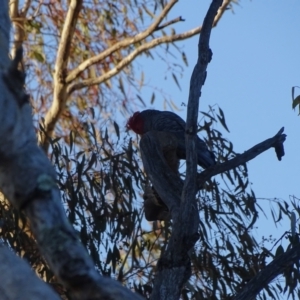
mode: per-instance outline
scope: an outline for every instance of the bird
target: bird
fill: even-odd
[[[179,159],[186,159],[185,132],[186,128],[186,124],[184,120],[176,114],[172,112],[168,111],[161,111],[152,109],[148,109],[140,112],[136,111],[128,120],[126,126],[128,130],[131,130],[140,135],[142,135],[150,131],[160,131],[169,132],[175,135],[178,141],[178,144],[176,153]],[[205,142],[197,136],[196,144],[197,148],[197,164],[203,168],[207,168],[216,164],[215,157],[213,153],[208,148]]]

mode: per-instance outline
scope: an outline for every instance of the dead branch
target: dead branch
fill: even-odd
[[[198,190],[203,186],[204,182],[211,178],[211,177],[229,170],[239,166],[251,160],[257,156],[270,148],[274,147],[279,160],[281,160],[281,157],[284,155],[283,144],[287,136],[283,133],[284,128],[281,128],[277,134],[273,137],[266,140],[256,145],[243,153],[238,155],[234,158],[225,162],[211,167],[198,174],[197,178],[198,184]],[[277,153],[280,153],[279,157]]]
[[[155,31],[157,31],[162,30],[162,29],[178,22],[184,22],[185,20],[180,16],[178,17],[173,19],[162,24],[155,29]]]
[[[163,147],[174,147],[174,151],[176,152],[176,142],[172,138],[172,134],[161,132],[152,131],[145,134],[142,138],[140,143],[140,147],[144,168],[156,190],[160,197],[168,207],[170,211],[172,210],[176,211],[176,206],[180,205],[179,195],[182,193],[183,183],[173,170],[170,169],[163,154]],[[235,158],[211,167],[197,174],[197,185],[198,189],[202,188],[204,183],[212,177],[230,170],[248,162],[257,156],[271,148],[282,147],[287,135],[283,134],[283,129],[282,127],[275,136],[260,143],[247,150],[242,154],[238,154]]]
[[[169,174],[164,162],[164,157],[158,152],[159,148],[157,144],[152,145],[152,150],[155,157],[142,155],[143,163],[148,165],[145,169],[149,176],[156,190],[170,210],[173,221],[173,227],[171,236],[166,250],[162,255],[158,262],[156,276],[152,293],[150,299],[166,299],[171,300],[179,299],[182,287],[189,278],[191,273],[191,265],[189,255],[189,251],[194,245],[198,238],[198,232],[199,216],[195,199],[196,191],[196,178],[197,172],[195,139],[196,141],[199,99],[201,92],[201,88],[204,83],[206,75],[206,68],[211,58],[211,52],[209,48],[209,38],[213,23],[218,10],[222,3],[222,0],[213,0],[205,17],[199,44],[199,57],[191,78],[186,131],[187,167],[187,173],[185,182],[183,187],[181,180],[177,177],[175,173]],[[152,174],[148,172],[149,160],[154,164],[162,166],[161,173]],[[143,154],[145,144],[142,140],[146,141],[143,136],[140,144]],[[153,171],[158,169],[153,168]]]

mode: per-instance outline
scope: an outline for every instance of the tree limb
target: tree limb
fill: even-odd
[[[283,143],[287,137],[283,132],[284,128],[281,128],[277,134],[273,137],[266,140],[254,146],[248,150],[243,153],[238,155],[234,158],[225,162],[211,167],[198,174],[197,178],[198,184],[198,190],[203,186],[204,182],[211,178],[211,177],[229,170],[239,166],[251,160],[263,152],[274,146],[275,150],[279,147],[283,147]],[[280,157],[279,161],[282,158]]]
[[[193,36],[200,32],[202,27],[198,27],[184,33],[174,35],[170,36],[164,36],[154,39],[149,42],[143,44],[137,48],[128,55],[121,60],[116,66],[109,71],[99,77],[86,79],[81,81],[70,84],[67,89],[68,97],[76,90],[91,86],[100,84],[108,80],[114,76],[119,73],[127,66],[138,56],[146,51],[151,49],[159,45],[166,43],[171,43],[177,41],[183,40]],[[100,61],[96,61],[96,63]]]
[[[198,47],[198,59],[193,71],[190,82],[190,86],[187,110],[186,135],[186,177],[181,199],[181,212],[182,218],[188,222],[191,222],[191,213],[190,209],[192,206],[196,206],[195,197],[197,190],[196,186],[197,170],[197,151],[196,147],[197,129],[197,123],[199,107],[199,98],[200,100],[202,86],[204,85],[207,73],[206,69],[209,62],[211,61],[212,53],[209,47],[209,41],[214,19],[218,10],[222,3],[222,0],[213,0],[208,10],[204,20]],[[196,231],[198,226],[198,214],[193,216],[196,219],[192,223],[197,227],[193,230]]]
[[[67,86],[65,82],[67,66],[70,53],[70,49],[78,18],[82,5],[82,0],[71,0],[69,6],[62,32],[58,48],[55,66],[55,72],[53,78],[54,89],[53,94],[53,100],[52,104],[45,117],[44,128],[44,132],[40,132],[39,140],[39,144],[47,151],[49,145],[48,136],[51,136],[54,130],[56,124],[59,118],[65,107],[67,99],[67,95],[66,90]]]
[[[117,282],[109,278],[104,278],[97,273],[93,262],[80,242],[78,236],[66,217],[61,200],[60,191],[56,184],[56,173],[45,153],[38,145],[33,124],[31,107],[28,101],[28,96],[24,94],[23,88],[25,77],[17,68],[18,64],[22,59],[22,50],[18,50],[14,60],[10,63],[8,55],[10,22],[8,16],[7,0],[0,0],[0,35],[1,39],[0,52],[1,67],[0,72],[0,118],[1,122],[0,131],[0,190],[10,202],[19,210],[23,209],[30,222],[32,230],[41,253],[45,258],[56,276],[70,291],[74,299],[105,299],[109,300],[128,299],[141,299],[140,296],[123,287]]]
[[[14,58],[16,54],[17,49],[18,49],[23,46],[22,45],[24,41],[25,35],[25,30],[26,14],[26,10],[20,14],[19,13],[19,7],[18,9],[19,4],[19,0],[10,0],[9,2],[9,6],[10,18],[11,18],[14,29],[14,34],[13,41],[10,53],[11,53],[11,57]],[[23,4],[29,6],[30,2],[31,1],[27,1],[28,2]],[[22,69],[24,71],[23,66]]]
[[[49,144],[46,136],[51,136],[54,130],[56,124],[65,106],[65,104],[70,95],[76,90],[95,85],[100,84],[114,76],[120,72],[139,55],[145,51],[164,43],[171,43],[175,41],[179,41],[190,37],[197,34],[201,31],[201,27],[199,27],[183,33],[170,36],[164,36],[153,40],[140,46],[121,61],[117,66],[98,78],[90,78],[77,83],[72,83],[78,76],[82,72],[91,66],[110,56],[113,53],[121,49],[140,42],[152,34],[157,28],[168,13],[178,0],[171,0],[164,8],[160,15],[156,19],[146,30],[132,37],[122,40],[99,54],[85,61],[67,75],[65,73],[67,65],[62,66],[57,62],[62,62],[61,58],[57,57],[54,80],[54,94],[52,106],[45,116],[44,132],[40,133],[39,142],[47,152]],[[232,0],[225,0],[214,20],[214,25],[215,27]],[[71,26],[70,34],[62,34],[61,41],[66,37],[71,42],[72,33],[73,26]],[[68,15],[73,15],[74,9],[70,6],[64,29],[70,27],[67,25]],[[59,49],[63,50],[63,49],[67,50],[65,42],[61,42]],[[82,1],[73,0],[71,4],[78,3]],[[58,51],[61,53],[67,53],[68,51]],[[64,58],[63,63],[68,61]],[[75,16],[72,20],[76,20]],[[68,58],[68,54],[64,57]]]
[[[259,292],[265,288],[271,281],[281,274],[288,268],[292,266],[295,263],[299,262],[300,258],[300,246],[299,244],[288,250],[284,253],[277,257],[268,265],[253,278],[251,280],[243,289],[243,290],[234,297],[233,300],[250,300],[255,299]]]
[[[74,91],[86,87],[94,85],[100,84],[105,81],[108,80],[121,71],[139,55],[145,51],[153,48],[164,43],[171,43],[175,41],[183,40],[193,36],[197,34],[201,31],[201,26],[183,33],[170,36],[164,36],[154,39],[149,42],[143,44],[137,48],[132,52],[124,58],[112,69],[106,73],[99,77],[83,80],[78,83],[73,83],[68,86],[68,96]],[[79,73],[83,71],[88,67],[99,62],[106,57],[105,53],[109,50],[115,47],[116,43],[115,45],[104,51],[100,54],[91,58],[86,61],[89,65],[84,67]],[[77,77],[72,78],[72,80],[68,78],[74,73],[72,72],[68,75],[67,82],[70,83]],[[127,46],[131,45],[129,41]]]
[[[73,80],[77,78],[79,74],[85,70],[90,66],[99,62],[109,56],[113,53],[132,44],[137,43],[143,40],[152,34],[166,16],[171,9],[179,0],[172,0],[168,3],[167,3],[161,13],[151,25],[145,30],[137,34],[136,36],[121,40],[109,48],[97,55],[88,59],[82,63],[67,76],[66,81],[68,83],[72,82]]]
[[[152,40],[143,44],[136,49],[124,58],[112,69],[98,78],[92,78],[84,80],[80,82],[71,84],[72,81],[82,72],[90,66],[99,62],[109,56],[116,51],[122,48],[127,47],[133,43],[137,43],[143,40],[153,32],[148,31],[148,29],[134,37],[123,40],[117,43],[111,47],[97,55],[88,59],[71,72],[66,79],[66,82],[70,84],[68,88],[68,96],[74,91],[86,87],[99,84],[111,78],[120,72],[139,55],[146,51],[151,49],[159,45],[166,43],[171,43],[176,41],[180,41],[191,37],[201,32],[202,26],[198,27],[190,30],[183,33],[171,35],[172,36],[163,36]],[[213,22],[213,27],[215,27],[232,0],[225,0],[219,10]],[[155,27],[152,31],[156,31]]]
[[[191,272],[191,265],[188,253],[198,239],[198,232],[199,216],[195,199],[196,191],[197,160],[196,153],[196,145],[197,124],[199,100],[201,88],[204,83],[206,75],[206,68],[211,58],[211,52],[209,48],[209,38],[215,16],[223,0],[213,0],[205,17],[199,44],[199,57],[191,78],[188,106],[188,113],[186,129],[187,170],[186,179],[182,191],[180,201],[179,198],[178,188],[182,188],[182,184],[176,183],[173,190],[170,185],[174,185],[173,178],[166,177],[166,180],[170,182],[169,186],[164,185],[165,190],[170,191],[176,195],[161,195],[160,192],[161,187],[158,186],[164,174],[149,174],[151,180],[160,197],[165,201],[168,207],[170,202],[174,205],[178,204],[178,199],[180,204],[178,208],[172,208],[171,213],[173,221],[172,233],[166,250],[162,255],[158,262],[156,276],[152,293],[150,299],[161,299],[176,300],[180,298],[181,290],[185,282],[189,279]],[[156,164],[161,164],[161,160],[155,161],[156,158],[150,157]],[[150,158],[142,156],[143,161]],[[141,149],[143,145],[141,139]]]
[[[176,207],[180,205],[179,195],[182,193],[183,183],[170,169],[163,155],[162,148],[167,147],[174,147],[174,151],[176,151],[176,141],[172,138],[172,134],[163,132],[152,131],[143,135],[140,142],[140,147],[144,168],[157,192],[161,198],[168,207],[170,211],[177,211]],[[214,176],[230,170],[248,162],[269,149],[284,143],[286,136],[283,132],[284,128],[281,128],[275,136],[264,141],[256,145],[226,162],[213,166],[197,174],[197,185],[198,189],[202,188],[205,181]],[[176,216],[172,214],[172,219]]]
[[[27,263],[23,260],[18,257],[10,250],[7,247],[0,243],[0,291],[1,299],[12,300],[19,299],[46,300],[59,300],[60,298],[46,283],[39,279]]]

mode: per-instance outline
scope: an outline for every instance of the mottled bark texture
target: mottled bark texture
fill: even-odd
[[[29,265],[23,260],[18,257],[9,249],[5,245],[0,244],[0,299],[11,300],[19,299],[44,300],[57,300],[61,299],[52,289],[52,288],[39,279]]]
[[[32,120],[32,111],[26,94],[23,89],[25,77],[23,73],[18,70],[18,66],[22,59],[22,51],[20,47],[17,51],[13,62],[8,59],[10,25],[7,1],[0,0],[0,63],[0,118],[1,122],[0,131],[0,190],[9,201],[18,209],[23,209],[31,224],[31,228],[41,253],[44,257],[56,276],[69,291],[73,295],[73,299],[142,299],[138,295],[123,287],[117,282],[109,278],[105,278],[96,272],[94,265],[86,250],[80,242],[75,231],[68,221],[63,208],[59,190],[56,184],[56,173],[45,153],[38,145]],[[37,299],[34,294],[38,290],[42,292],[40,299],[55,298],[51,289],[43,283],[32,276],[24,264],[15,259],[4,259],[8,253],[2,248],[0,252],[1,258],[1,269],[8,272],[0,272],[0,294],[5,295],[7,299],[16,299],[15,294],[8,290],[13,288],[23,295],[24,299]],[[17,264],[24,271],[23,278],[16,276],[15,272]],[[36,284],[36,289],[30,289],[21,284],[26,278],[28,286]],[[73,10],[76,1],[71,0],[71,5]],[[28,295],[31,290],[32,294]]]

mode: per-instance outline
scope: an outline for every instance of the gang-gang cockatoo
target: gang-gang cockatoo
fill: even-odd
[[[185,135],[186,125],[185,121],[175,113],[168,111],[162,111],[149,109],[141,112],[135,112],[129,119],[127,123],[127,129],[132,130],[137,134],[142,135],[148,132],[153,130],[158,131],[169,132],[175,135],[178,140],[178,145],[176,153],[179,159],[186,159]],[[197,164],[203,168],[207,168],[215,164],[215,158],[213,153],[209,151],[204,141],[197,137]]]

